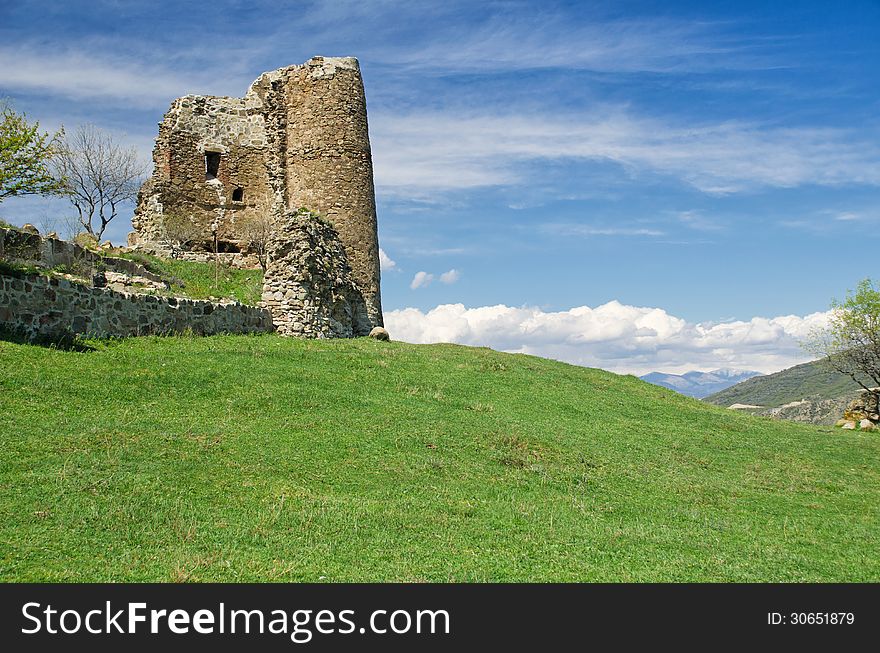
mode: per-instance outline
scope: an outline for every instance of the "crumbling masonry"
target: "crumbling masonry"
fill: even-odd
[[[167,254],[175,238],[189,256],[217,255],[233,258],[252,255],[251,238],[254,226],[267,225],[271,233],[264,299],[280,332],[313,337],[363,336],[372,326],[382,326],[377,228],[372,166],[364,91],[358,63],[355,58],[313,58],[304,64],[265,73],[254,82],[244,98],[189,95],[175,100],[161,122],[153,154],[154,173],[141,190],[128,245]],[[317,257],[302,245],[303,234],[319,234],[323,250]],[[316,218],[298,209],[305,207],[325,219],[311,229],[302,221]],[[182,220],[187,234],[175,237]],[[293,233],[301,240],[285,246]],[[333,297],[336,305],[321,304]],[[271,261],[273,253],[284,260]]]

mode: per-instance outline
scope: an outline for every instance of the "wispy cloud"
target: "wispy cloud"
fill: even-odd
[[[584,224],[566,223],[549,223],[538,226],[539,231],[553,235],[582,237],[603,236],[659,237],[665,235],[665,232],[656,229],[646,228],[616,227],[608,227]]]
[[[699,231],[719,231],[724,228],[718,221],[707,217],[700,211],[691,210],[689,211],[682,211],[677,214],[678,221],[689,228]]]
[[[79,100],[91,99],[112,100],[134,106],[167,106],[173,98],[207,87],[206,80],[200,76],[182,74],[167,67],[138,61],[126,54],[96,54],[77,49],[64,49],[40,47],[30,45],[10,46],[0,46],[0,59],[4,64],[0,69],[0,88],[17,91],[38,92]]]
[[[805,214],[792,218],[780,219],[776,222],[781,227],[819,234],[825,234],[836,231],[853,229],[855,224],[866,225],[880,221],[880,214],[870,210],[845,210],[826,209]]]
[[[461,274],[458,270],[454,269],[450,269],[450,270],[441,274],[439,278],[440,282],[449,285],[456,283],[460,278]]]
[[[664,73],[703,72],[708,70],[770,68],[780,65],[769,54],[770,43],[726,36],[724,31],[729,24],[665,19],[606,19],[596,16],[589,20],[572,21],[569,15],[558,11],[544,14],[516,10],[496,14],[484,20],[475,21],[464,33],[460,24],[448,27],[440,22],[429,40],[418,47],[387,47],[375,58],[398,65],[444,73],[463,73],[476,74],[509,70],[530,70],[555,68],[601,72],[635,73],[640,72]]]
[[[377,183],[386,193],[440,192],[477,187],[513,185],[529,179],[527,164],[543,160],[598,161],[618,165],[629,175],[656,174],[671,176],[708,194],[726,194],[769,187],[793,187],[809,184],[832,186],[850,184],[880,185],[880,146],[870,133],[839,128],[783,127],[737,122],[685,126],[634,115],[622,108],[611,108],[601,113],[561,115],[557,114],[456,114],[451,112],[396,115],[383,112],[371,119]]]
[[[529,7],[513,5],[500,12],[494,7],[479,8],[464,2],[443,3],[347,2],[308,2],[290,8],[267,2],[233,25],[223,19],[222,4],[213,16],[199,16],[203,30],[184,29],[199,13],[185,7],[166,8],[177,15],[164,33],[146,39],[138,22],[158,19],[154,11],[132,12],[116,5],[99,9],[120,14],[122,36],[99,32],[85,35],[73,31],[48,43],[44,36],[16,40],[15,33],[3,33],[7,44],[0,48],[0,88],[50,93],[74,99],[103,98],[145,106],[162,105],[183,93],[241,94],[263,65],[289,65],[314,54],[357,54],[366,64],[380,66],[384,75],[409,77],[427,72],[436,75],[479,74],[551,68],[626,73],[637,72],[668,73],[768,66],[765,55],[757,56],[754,43],[725,35],[723,24],[667,19],[574,21],[561,7],[537,16]],[[290,47],[292,20],[297,28],[295,55]]]
[[[864,223],[871,222],[877,222],[880,218],[880,212],[873,210],[866,210],[862,211],[856,210],[827,210],[820,212],[826,216],[830,216],[835,222],[860,222]]]

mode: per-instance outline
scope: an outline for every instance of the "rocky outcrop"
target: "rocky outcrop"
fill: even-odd
[[[831,399],[825,399],[814,396],[773,407],[769,407],[751,404],[736,403],[727,407],[732,410],[739,410],[753,415],[770,417],[775,419],[821,425],[833,425],[849,400],[849,396]]]
[[[846,429],[853,429],[858,428],[864,431],[874,431],[880,423],[880,388],[875,388],[871,390],[862,390],[857,397],[849,402],[844,409],[843,416],[836,425]]]
[[[878,394],[874,391],[863,390],[856,398],[849,402],[844,412],[844,419],[855,421],[859,421],[863,419],[867,419],[875,423],[880,422],[880,410],[878,410]]]
[[[329,222],[308,211],[288,211],[276,221],[276,229],[267,249],[268,260],[262,297],[263,303],[271,313],[274,326],[277,332],[283,335],[313,338],[344,338],[368,335],[372,327],[362,290],[354,280],[345,249],[337,232]]]
[[[381,341],[390,341],[390,334],[385,328],[381,327],[374,327],[369,333],[369,337]]]

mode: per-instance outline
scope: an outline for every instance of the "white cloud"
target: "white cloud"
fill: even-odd
[[[381,248],[379,248],[379,252],[380,266],[381,271],[388,271],[395,270],[397,266],[396,262],[389,257],[385,251]]]
[[[766,187],[794,187],[807,184],[829,185],[858,184],[880,185],[880,148],[869,134],[837,128],[777,127],[751,123],[727,122],[685,125],[632,115],[628,109],[612,107],[586,114],[562,115],[547,108],[546,112],[525,111],[514,114],[469,113],[450,109],[444,112],[401,115],[379,112],[370,118],[377,185],[387,194],[425,193],[523,183],[528,172],[522,164],[547,160],[602,161],[617,164],[629,175],[649,173],[673,176],[709,194],[724,194]]]
[[[684,211],[678,213],[678,218],[679,222],[694,230],[701,231],[718,231],[723,229],[722,225],[715,221],[702,215],[700,211]]]
[[[78,99],[115,98],[134,105],[165,106],[173,98],[186,93],[241,94],[261,70],[254,69],[256,62],[282,58],[278,65],[300,63],[289,59],[291,48],[288,25],[294,20],[299,28],[296,50],[302,53],[346,49],[355,41],[362,60],[413,75],[438,72],[445,74],[552,68],[626,73],[640,71],[679,73],[689,70],[732,69],[747,61],[756,61],[753,44],[728,42],[717,30],[721,25],[690,21],[656,20],[595,20],[580,26],[549,11],[539,18],[527,7],[510,7],[486,19],[462,24],[458,2],[431,8],[422,3],[332,2],[297,3],[296,7],[273,6],[272,21],[265,21],[256,35],[243,24],[223,35],[222,56],[218,56],[216,36],[209,27],[197,34],[189,30],[173,47],[161,46],[137,33],[95,35],[47,44],[41,40],[10,42],[0,48],[0,88],[45,92]],[[400,38],[409,24],[413,38]]]
[[[80,100],[113,98],[137,106],[166,106],[176,97],[186,93],[192,93],[207,86],[193,76],[184,77],[165,67],[129,60],[125,55],[103,56],[76,49],[37,48],[26,45],[0,47],[0,59],[5,63],[0,69],[0,87],[31,92],[42,92]]]
[[[440,305],[426,313],[414,308],[385,312],[385,324],[395,339],[416,343],[451,342],[476,346],[487,346],[504,351],[531,354],[582,365],[602,368],[617,372],[641,374],[656,370],[677,373],[695,369],[737,368],[773,372],[810,359],[798,343],[814,328],[823,326],[828,318],[825,312],[804,316],[756,317],[748,321],[731,321],[719,323],[690,323],[659,308],[629,306],[613,301],[595,308],[580,306],[566,311],[548,312],[528,307],[489,306],[470,309],[461,304]]]
[[[539,230],[543,232],[556,235],[567,236],[587,237],[594,236],[632,236],[659,237],[665,235],[665,232],[656,229],[642,228],[612,227],[593,226],[581,224],[563,223],[550,223],[539,226]]]
[[[419,288],[428,286],[434,279],[434,275],[423,271],[418,271],[414,276],[410,284],[410,288],[414,290]]]
[[[728,69],[764,68],[772,65],[766,46],[763,53],[756,42],[736,41],[719,33],[724,26],[703,21],[647,20],[604,20],[598,16],[584,23],[553,12],[518,11],[515,4],[486,21],[476,23],[465,30],[458,22],[446,30],[435,22],[433,38],[418,47],[386,47],[374,53],[375,58],[411,68],[475,74],[508,70],[565,69],[618,73],[642,72],[667,73],[703,72],[720,68]]]
[[[415,274],[410,284],[410,288],[414,290],[422,287],[426,287],[432,283],[436,277],[441,283],[449,285],[458,281],[460,277],[460,272],[455,269],[451,269],[441,274],[437,277],[433,274],[424,271],[420,271]]]

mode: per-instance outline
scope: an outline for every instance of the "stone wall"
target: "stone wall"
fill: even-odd
[[[272,331],[271,316],[267,310],[234,302],[215,302],[119,292],[106,288],[97,288],[65,279],[34,273],[7,273],[0,274],[0,327],[33,340],[81,334],[97,337],[122,337],[155,334],[170,334],[190,331],[202,335],[222,333],[255,333]]]
[[[211,251],[215,232],[222,253],[248,253],[247,224],[261,221],[274,228],[286,211],[306,207],[327,217],[335,226],[351,267],[351,277],[361,290],[371,325],[382,325],[378,244],[373,175],[364,90],[358,62],[353,58],[315,57],[304,64],[265,73],[254,82],[244,98],[186,96],[174,101],[160,125],[154,152],[154,173],[141,190],[133,223],[135,231],[128,244],[167,254],[169,242],[164,226],[167,215],[185,215],[199,234],[187,245],[190,250]],[[208,169],[216,163],[216,175]]]
[[[176,259],[207,264],[212,264],[216,261],[223,265],[238,269],[255,269],[260,267],[259,259],[255,254],[241,253],[219,253],[215,255],[213,252],[200,251],[180,251],[176,253]]]
[[[133,224],[137,234],[128,244],[143,245],[160,253],[166,253],[168,246],[163,220],[167,213],[176,212],[191,220],[193,227],[192,249],[212,250],[215,231],[222,250],[239,251],[244,245],[240,238],[241,224],[271,213],[275,197],[270,185],[264,158],[266,138],[262,108],[258,100],[190,95],[174,101],[159,126],[159,133],[153,153],[154,173],[142,188]],[[207,153],[218,154],[217,174],[209,174],[206,168]]]
[[[338,234],[330,223],[308,212],[288,212],[282,217],[274,238],[269,244],[268,255],[269,261],[264,281],[263,303],[271,312],[275,329],[283,335],[317,338],[342,338],[368,335],[372,327],[362,292],[353,278],[343,245]]]
[[[0,259],[22,264],[48,269],[63,267],[73,270],[79,270],[88,275],[100,268],[124,274],[143,277],[155,282],[162,282],[163,278],[152,273],[136,262],[116,257],[104,256],[84,248],[74,243],[54,238],[42,238],[39,234],[6,228],[0,228]]]

